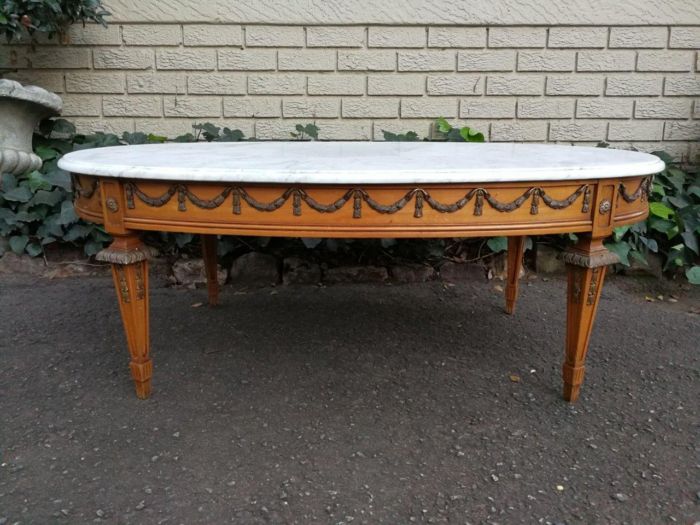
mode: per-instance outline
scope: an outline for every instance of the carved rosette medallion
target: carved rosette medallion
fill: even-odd
[[[105,204],[107,208],[110,212],[115,213],[119,210],[119,207],[116,199],[112,197],[110,197],[106,199]]]

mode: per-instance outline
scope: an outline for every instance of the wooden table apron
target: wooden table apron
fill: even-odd
[[[190,232],[202,235],[210,303],[215,304],[219,298],[216,277],[216,234],[296,237],[375,238],[416,238],[509,236],[506,312],[513,313],[517,295],[518,273],[524,250],[524,235],[579,233],[579,242],[562,254],[568,270],[567,325],[563,374],[565,400],[576,401],[583,379],[585,357],[606,268],[618,259],[601,244],[614,227],[641,221],[647,217],[651,176],[539,182],[496,182],[477,184],[292,185],[213,182],[190,182],[102,177],[75,173],[73,177],[76,212],[85,220],[101,224],[114,238],[114,243],[97,257],[112,264],[114,280],[131,357],[130,365],[138,397],[147,398],[151,390],[152,362],[149,354],[147,249],[137,236],[140,231]]]

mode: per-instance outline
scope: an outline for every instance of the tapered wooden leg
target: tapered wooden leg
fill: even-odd
[[[519,276],[524,253],[525,240],[525,236],[516,236],[512,237],[508,237],[507,266],[507,281],[505,291],[506,304],[505,309],[506,313],[513,314],[515,309],[515,305],[518,294]]]
[[[203,258],[207,280],[208,296],[209,305],[214,306],[218,304],[219,291],[218,276],[217,245],[217,235],[201,235],[201,241]]]
[[[563,398],[569,402],[574,402],[578,399],[585,372],[585,361],[592,329],[602,288],[607,265],[618,262],[617,256],[605,249],[600,239],[594,240],[582,235],[581,241],[574,247],[563,254],[563,259],[567,264],[568,282],[567,305],[566,349],[563,367]]]
[[[97,255],[97,259],[111,263],[113,277],[131,360],[130,367],[135,386],[137,398],[144,399],[149,398],[151,391],[152,363],[149,353],[149,304],[148,281],[148,261],[149,249],[143,245],[137,237],[133,236],[116,237],[109,248],[102,251]]]

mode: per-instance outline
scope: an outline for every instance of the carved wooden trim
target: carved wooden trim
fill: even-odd
[[[645,177],[640,183],[637,189],[633,193],[629,194],[624,183],[621,182],[619,186],[619,195],[628,203],[632,203],[640,199],[643,201],[647,201],[651,193],[653,177]]]
[[[573,250],[567,250],[562,253],[562,260],[567,264],[588,268],[598,268],[602,266],[619,263],[620,261],[618,256],[608,250],[601,250],[596,252],[586,253]]]
[[[144,245],[138,248],[127,250],[121,250],[113,249],[110,247],[102,250],[95,255],[96,260],[118,265],[128,265],[143,261],[155,256],[158,252],[155,248]]]
[[[556,199],[547,194],[543,188],[538,186],[527,189],[522,195],[509,202],[499,202],[486,188],[480,187],[469,190],[462,198],[451,204],[440,203],[427,190],[420,188],[411,189],[401,198],[391,204],[383,204],[373,199],[367,190],[360,188],[349,189],[338,199],[328,204],[319,203],[302,188],[295,187],[286,189],[280,196],[269,202],[260,202],[250,195],[242,186],[228,186],[218,195],[211,199],[203,199],[195,194],[184,184],[173,184],[161,195],[151,196],[143,192],[134,182],[125,182],[126,201],[128,209],[134,209],[136,199],[151,207],[163,207],[177,194],[179,211],[187,211],[187,201],[202,209],[214,209],[220,207],[232,194],[232,213],[238,215],[242,213],[241,201],[245,201],[251,208],[261,212],[273,212],[279,209],[292,197],[293,213],[296,217],[302,214],[302,201],[315,211],[321,213],[333,213],[343,208],[348,201],[353,200],[353,218],[361,219],[363,203],[377,213],[386,214],[394,214],[406,207],[410,202],[414,201],[414,218],[422,218],[425,203],[434,210],[443,213],[455,213],[463,208],[474,199],[474,216],[482,215],[485,202],[496,211],[508,213],[517,210],[530,199],[530,214],[535,215],[539,213],[540,200],[549,208],[558,210],[567,208],[572,205],[583,195],[582,213],[590,212],[591,188],[586,183],[564,199]]]

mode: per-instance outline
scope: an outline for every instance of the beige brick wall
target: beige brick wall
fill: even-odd
[[[42,43],[33,51],[22,45],[0,46],[0,66],[18,69],[8,77],[40,85],[61,94],[65,103],[64,115],[84,131],[147,131],[172,136],[191,131],[191,123],[207,121],[237,128],[259,139],[287,139],[295,124],[316,121],[323,139],[381,140],[383,131],[417,131],[422,137],[430,134],[432,121],[439,116],[480,129],[490,141],[546,141],[589,144],[606,141],[616,146],[666,150],[680,157],[700,152],[700,18],[663,10],[672,2],[645,2],[647,14],[635,12],[623,1],[616,18],[608,15],[608,25],[602,25],[595,10],[581,11],[578,24],[554,2],[551,17],[540,20],[524,10],[515,20],[483,15],[481,23],[465,18],[462,25],[451,10],[425,12],[420,26],[420,2],[407,2],[401,15],[388,10],[361,18],[353,12],[343,19],[325,3],[312,14],[289,16],[289,25],[279,23],[286,4],[273,2],[282,11],[248,12],[244,1],[237,15],[213,17],[220,23],[207,23],[206,14],[188,13],[188,2],[181,2],[181,11],[158,11],[124,0],[116,0],[114,22],[108,27],[72,27],[70,46]]]

